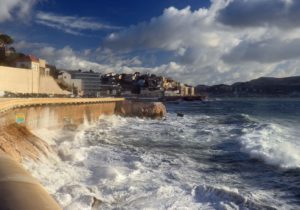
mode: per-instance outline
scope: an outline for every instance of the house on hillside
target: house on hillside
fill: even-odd
[[[16,67],[19,68],[31,69],[37,71],[41,70],[40,69],[40,62],[38,58],[32,55],[29,55],[18,59],[16,63]]]
[[[31,69],[34,70],[39,71],[40,76],[50,76],[50,70],[47,66],[47,64],[46,60],[38,58],[37,57],[32,55],[29,55],[18,59],[16,62],[16,67],[19,68]]]
[[[39,59],[39,63],[40,75],[43,76],[50,76],[50,70],[47,66],[47,64],[46,60],[42,59]]]

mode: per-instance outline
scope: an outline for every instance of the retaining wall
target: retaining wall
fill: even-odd
[[[40,75],[40,72],[32,69],[14,68],[10,67],[0,66],[0,91],[4,91],[16,93],[33,93],[38,94],[36,93],[45,94],[68,94],[68,92],[63,90],[59,87],[54,79],[50,76]]]

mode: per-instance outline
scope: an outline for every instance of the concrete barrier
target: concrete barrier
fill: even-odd
[[[0,210],[62,210],[57,203],[33,177],[19,164],[6,155],[0,153]]]
[[[10,99],[1,98],[0,103],[0,142],[2,134],[2,144],[0,144],[0,210],[62,210],[56,202],[46,191],[17,161],[21,161],[23,156],[32,158],[38,156],[39,152],[43,152],[43,148],[47,148],[47,146],[39,141],[42,141],[30,133],[30,129],[41,128],[54,128],[58,127],[63,128],[71,127],[79,125],[86,121],[91,122],[96,121],[101,114],[120,114],[124,116],[151,117],[151,118],[162,117],[166,115],[166,109],[164,105],[160,103],[155,103],[125,102],[123,98],[80,98],[76,99],[70,98],[30,98]],[[12,154],[10,157],[3,153]]]
[[[47,128],[53,126],[64,126],[65,123],[77,125],[83,122],[86,117],[89,120],[96,120],[102,114],[114,114],[116,103],[125,99],[121,98],[17,98],[13,99],[9,98],[0,98],[0,139],[1,143],[0,154],[0,210],[62,210],[57,203],[47,192],[38,181],[31,176],[17,161],[21,161],[23,156],[31,158],[38,157],[39,152],[43,152],[44,145],[41,140],[30,133],[29,128],[33,129],[39,127]],[[16,117],[21,114],[25,121],[17,125]],[[50,117],[54,114],[54,120]],[[11,155],[10,157],[3,152]]]
[[[125,99],[123,98],[19,98],[7,98],[5,99],[1,99],[0,104],[0,112],[4,112],[15,108],[26,107],[44,105],[55,105],[82,104],[102,103],[115,102],[122,101]]]

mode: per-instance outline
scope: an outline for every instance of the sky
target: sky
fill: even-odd
[[[73,69],[92,70],[104,73],[115,72],[120,73],[147,72],[170,77],[182,82],[193,85],[202,84],[230,84],[240,81],[245,81],[264,76],[283,77],[300,75],[300,0],[294,0],[91,0],[87,1],[77,0],[0,0],[0,33],[10,34],[15,40],[14,46],[18,51],[35,55],[62,69]]]

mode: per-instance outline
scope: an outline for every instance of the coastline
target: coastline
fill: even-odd
[[[161,118],[165,116],[166,112],[165,106],[161,103],[148,103],[125,101],[121,98],[85,99],[55,99],[2,99],[0,102],[0,143],[0,154],[8,158],[10,163],[16,164],[16,168],[21,171],[25,171],[21,165],[23,160],[27,158],[38,161],[41,156],[47,157],[52,148],[45,142],[31,132],[35,129],[55,129],[57,128],[69,130],[75,130],[82,124],[96,122],[101,115],[120,115],[124,117],[136,117]],[[6,206],[13,210],[19,209],[15,203],[24,203],[23,209],[31,209],[30,205],[25,202],[26,195],[18,197],[14,196],[19,188],[15,187],[13,183],[8,185],[9,190],[7,196],[9,201]],[[43,202],[53,203],[52,198],[48,196],[39,196]],[[33,195],[38,195],[40,190],[34,188],[29,190]],[[3,164],[0,160],[0,168],[6,169],[11,164]],[[10,173],[8,169],[8,176],[14,176],[15,170]],[[40,186],[41,189],[46,192],[41,185]],[[32,177],[28,173],[26,176]],[[36,203],[41,202],[37,199]],[[60,208],[51,208],[53,210]],[[4,185],[1,183],[0,188]],[[0,176],[0,179],[4,178]]]

